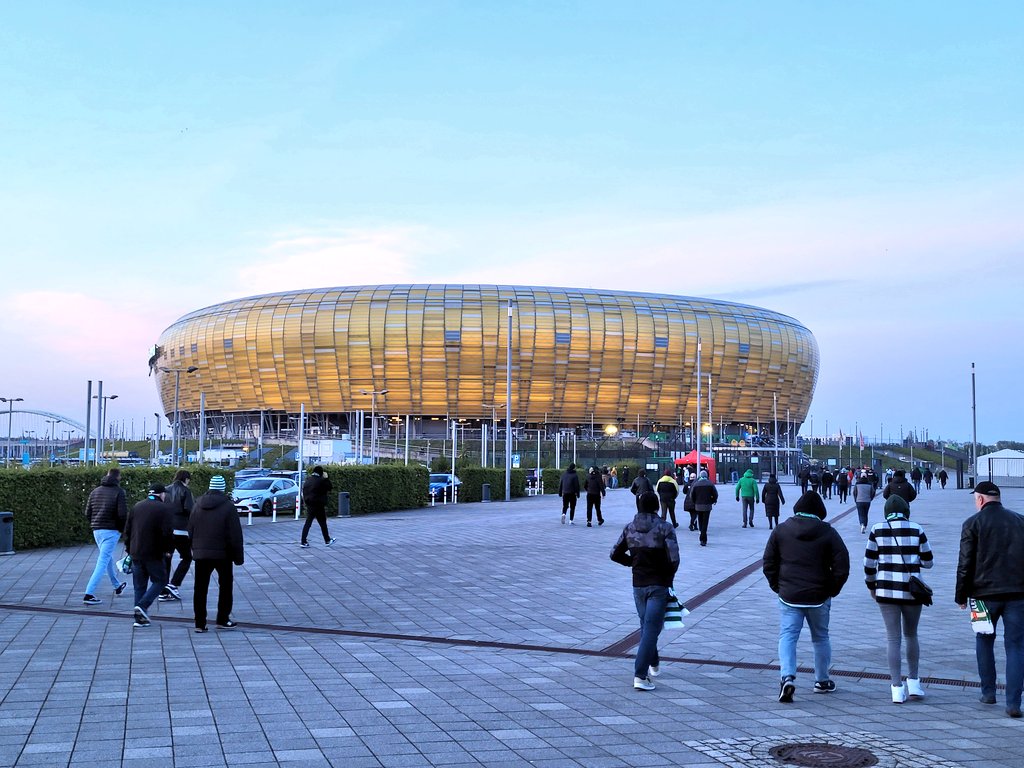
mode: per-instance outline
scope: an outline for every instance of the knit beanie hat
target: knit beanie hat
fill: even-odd
[[[896,494],[892,494],[886,501],[884,507],[884,512],[886,517],[894,515],[902,515],[908,518],[910,509],[908,502],[902,497]]]
[[[812,490],[807,490],[794,505],[793,509],[795,513],[814,514],[822,520],[826,519],[827,511],[824,502],[818,493]]]
[[[224,492],[226,488],[226,483],[224,477],[220,475],[216,475],[211,478],[209,485],[209,490],[214,491],[219,491]]]
[[[699,474],[700,479],[708,479],[708,472],[705,470],[701,470]]]

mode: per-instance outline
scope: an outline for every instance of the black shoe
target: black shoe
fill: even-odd
[[[707,542],[705,541],[700,541],[700,546],[704,547],[707,546]]]
[[[238,625],[237,623],[231,620],[226,621],[228,622],[222,623],[217,623],[216,625],[217,629],[235,629]]]
[[[205,633],[209,632],[208,627],[204,626],[202,627],[195,627],[194,632],[197,633]]]
[[[748,527],[746,523],[745,522],[742,526],[743,529],[744,527],[744,529]]]
[[[1012,718],[1022,718],[1022,711],[1018,708],[1009,708],[1006,710],[1008,716]]]
[[[673,523],[673,528],[676,529],[680,526],[679,525],[678,523]]]
[[[995,695],[989,695],[983,694],[979,699],[979,703],[991,705],[996,703],[996,699]]]
[[[151,624],[150,620],[144,609],[139,606],[135,606],[134,611],[134,627],[145,627]]]
[[[123,582],[115,588],[115,595],[121,595],[127,586],[127,582]]]
[[[602,526],[604,523],[604,519],[602,518],[598,520],[598,526]]]
[[[83,598],[83,604],[88,605],[95,605],[103,603],[102,599],[96,597],[90,594],[86,594]]]
[[[834,681],[830,680],[825,680],[823,681],[815,681],[813,689],[815,693],[830,693],[836,691],[836,685]]]
[[[592,523],[590,522],[588,522],[586,526],[587,527],[592,527]]]
[[[780,682],[780,691],[778,699],[779,703],[792,703],[795,690],[794,678],[792,676],[788,676]]]

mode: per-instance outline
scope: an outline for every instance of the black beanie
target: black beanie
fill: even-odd
[[[820,495],[816,492],[812,490],[807,490],[793,506],[794,513],[815,514],[819,519],[824,520],[827,514],[825,505]]]

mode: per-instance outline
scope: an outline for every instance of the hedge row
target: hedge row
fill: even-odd
[[[68,546],[92,541],[91,531],[83,513],[89,495],[107,472],[104,467],[52,468],[36,467],[29,471],[18,469],[0,469],[0,510],[14,513],[14,546],[16,550],[54,546]],[[335,491],[328,501],[328,514],[337,514],[337,492],[344,491],[350,493],[350,509],[353,515],[426,506],[428,500],[429,474],[426,468],[418,465],[379,465],[375,466],[325,466]],[[129,506],[143,499],[152,481],[170,484],[175,472],[173,468],[128,467],[122,469],[121,486],[125,490]],[[192,476],[191,489],[196,497],[207,491],[211,477],[219,473],[233,487],[234,471],[219,468],[200,466],[189,466]]]

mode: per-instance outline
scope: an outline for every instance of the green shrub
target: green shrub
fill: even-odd
[[[482,500],[482,486],[490,483],[490,497],[492,501],[503,501],[505,497],[505,470],[501,468],[466,467],[457,475],[462,483],[459,490],[459,502],[478,502]],[[526,496],[526,471],[521,469],[512,469],[510,477],[510,490],[513,498]]]

